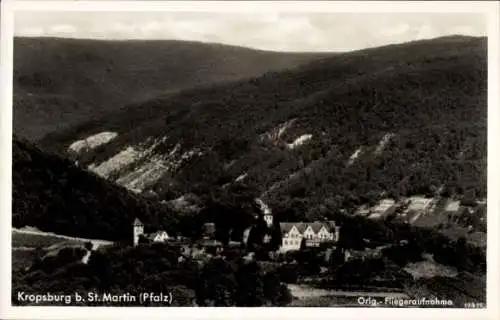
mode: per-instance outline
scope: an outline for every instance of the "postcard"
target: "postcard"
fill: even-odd
[[[494,2],[461,2],[200,1],[2,1],[2,106],[1,110],[2,254],[2,319],[131,318],[317,318],[405,318],[496,319],[498,315],[498,167],[498,147],[499,5]]]

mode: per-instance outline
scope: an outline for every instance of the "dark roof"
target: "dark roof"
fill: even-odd
[[[296,223],[280,223],[280,228],[282,232],[282,233],[286,233],[290,231]]]
[[[320,231],[322,227],[324,227],[328,229],[328,227],[325,223],[319,222],[316,221],[316,222],[311,223],[307,226],[311,226],[314,232],[316,233]]]
[[[136,218],[133,223],[134,226],[143,226],[144,224],[137,218]]]
[[[335,224],[333,221],[320,222],[318,221],[316,222],[309,223],[305,222],[290,222],[280,223],[280,226],[282,233],[287,233],[295,226],[300,233],[303,233],[309,226],[312,227],[313,231],[316,233],[320,231],[322,227],[324,227],[329,231],[330,231],[334,228]]]

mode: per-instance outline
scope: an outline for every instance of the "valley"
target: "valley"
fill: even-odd
[[[487,177],[486,38],[451,36],[334,54],[295,54],[262,52],[249,49],[187,42],[108,42],[53,39],[17,39],[18,61],[15,65],[13,165],[13,282],[20,291],[36,287],[57,292],[76,287],[86,293],[97,288],[123,294],[127,289],[178,292],[179,300],[173,305],[224,306],[309,306],[356,305],[352,297],[368,291],[373,295],[417,298],[433,295],[454,300],[458,308],[467,300],[485,302],[487,207]],[[130,55],[135,52],[152,53],[145,61],[134,61]],[[168,235],[161,242],[145,237],[156,233]],[[61,62],[61,72],[53,72],[56,55]],[[25,62],[36,53],[41,54],[37,64]],[[49,254],[41,258],[36,246]],[[305,245],[314,238],[318,246]],[[38,228],[27,232],[26,226]],[[285,225],[295,226],[286,232]]]
[[[40,144],[49,146],[77,161],[79,165],[134,191],[156,193],[162,200],[170,200],[168,194],[192,193],[194,188],[217,188],[246,174],[237,181],[248,184],[265,193],[271,205],[280,206],[294,198],[293,193],[304,194],[299,197],[315,204],[325,199],[324,194],[335,194],[345,198],[350,192],[362,195],[371,201],[381,200],[379,194],[398,196],[427,193],[442,185],[444,193],[459,197],[469,191],[482,198],[486,191],[476,183],[485,175],[486,120],[484,86],[481,75],[485,67],[481,52],[485,48],[481,39],[453,40],[445,38],[387,47],[340,55],[281,73],[270,73],[257,78],[211,88],[187,90],[170,98],[162,98],[143,103],[138,120],[132,130],[123,131],[129,123],[120,117],[136,115],[129,111],[83,125],[77,132],[65,131],[42,140]],[[73,142],[110,131],[114,138],[105,144],[76,152],[69,150]],[[365,54],[379,60],[378,65],[366,64]],[[338,189],[350,179],[357,189]],[[402,55],[413,49],[424,57]],[[454,74],[459,65],[462,73]],[[405,91],[395,91],[403,86]],[[97,127],[105,132],[94,131]]]

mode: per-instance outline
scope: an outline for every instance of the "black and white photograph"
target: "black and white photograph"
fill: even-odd
[[[492,26],[498,26],[498,3],[446,2],[422,4],[421,11],[402,1],[394,1],[397,10],[360,9],[362,2],[351,3],[351,12],[330,2],[254,2],[156,2],[162,10],[132,2],[99,7],[98,1],[65,7],[72,1],[36,2],[32,7],[9,1],[2,5],[3,25],[13,32],[7,40],[2,29],[2,62],[11,59],[11,70],[2,67],[2,93],[10,92],[2,109],[2,152],[5,204],[2,208],[6,258],[1,261],[10,289],[2,298],[2,305],[22,312],[28,307],[80,307],[97,311],[102,307],[126,314],[129,307],[154,307],[168,316],[168,309],[155,307],[190,307],[202,316],[206,307],[266,307],[291,310],[313,310],[317,308],[365,309],[411,309],[415,316],[428,309],[448,310],[475,309],[486,320],[488,310],[498,317],[498,305],[487,286],[498,285],[498,270],[489,262],[491,250],[498,254],[498,213],[497,189],[490,189],[496,154],[491,145],[499,141],[487,133],[498,108],[498,73],[487,69],[492,58],[498,68],[498,32],[491,34]],[[2,319],[16,314],[2,311]]]

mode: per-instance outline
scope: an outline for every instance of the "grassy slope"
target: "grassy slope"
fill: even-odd
[[[187,88],[260,75],[270,70],[281,70],[307,62],[325,54],[302,54],[266,52],[231,46],[180,41],[109,41],[50,38],[14,38],[14,129],[16,133],[31,140],[37,140],[46,134],[70,127],[83,121],[99,117],[106,113],[111,113],[129,103],[146,100],[154,96],[171,93]]]
[[[269,197],[272,204],[288,203],[292,199],[306,200],[316,206],[335,195],[344,200],[343,205],[376,199],[383,194],[398,195],[426,193],[445,184],[448,193],[461,195],[469,191],[476,196],[485,196],[486,156],[486,42],[484,38],[446,37],[437,39],[351,52],[314,62],[297,69],[265,75],[257,78],[185,91],[171,97],[159,97],[114,115],[86,123],[77,130],[70,130],[45,140],[45,144],[64,150],[70,142],[94,132],[106,130],[118,131],[120,135],[115,141],[82,159],[95,162],[103,161],[126,146],[150,137],[169,137],[156,151],[160,153],[167,152],[180,141],[185,152],[193,147],[212,148],[204,156],[189,163],[171,178],[163,180],[185,192],[202,185],[208,188],[230,181],[244,172],[249,172],[245,182],[254,185],[263,193],[275,182],[284,182]],[[259,135],[293,118],[298,119],[283,136],[281,145],[260,141]],[[290,142],[302,134],[313,134],[313,141],[295,150],[286,150],[283,142]],[[375,147],[387,132],[396,134],[380,156],[374,156]],[[351,167],[346,167],[347,160],[361,145],[365,151]],[[153,188],[161,194],[167,188],[161,181]],[[238,160],[228,169],[223,168],[230,160]],[[295,179],[286,180],[291,173],[299,173]]]

